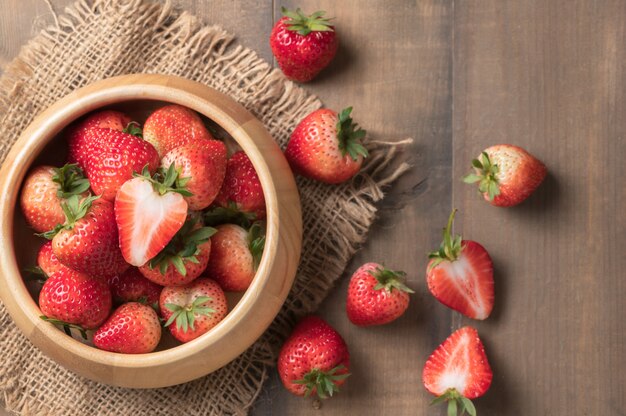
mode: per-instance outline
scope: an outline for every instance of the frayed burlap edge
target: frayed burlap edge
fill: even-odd
[[[173,9],[169,1],[164,4],[147,3],[140,0],[80,0],[55,19],[55,26],[49,27],[24,47],[17,58],[8,65],[0,81],[0,155],[2,161],[19,134],[39,112],[72,90],[102,78],[131,72],[161,73],[183,76],[206,84],[232,96],[257,116],[284,148],[292,129],[306,114],[322,106],[317,98],[289,81],[252,51],[235,43],[233,37],[218,26],[203,26],[193,15]],[[137,390],[116,388],[85,380],[57,366],[26,341],[10,320],[4,308],[0,303],[0,346],[14,353],[0,358],[0,399],[8,410],[19,415],[116,414],[245,414],[259,393],[269,368],[274,365],[277,349],[299,317],[315,310],[342,273],[353,254],[364,241],[376,214],[375,203],[384,197],[382,188],[392,182],[409,168],[406,164],[393,164],[400,145],[408,141],[392,143],[368,141],[371,157],[367,159],[360,174],[350,182],[337,186],[329,186],[302,178],[298,179],[303,209],[304,235],[302,259],[294,285],[282,310],[268,331],[248,350],[232,363],[215,373],[190,383],[165,389]],[[133,45],[136,61],[124,59],[130,51],[110,45],[120,38]],[[44,376],[54,372],[56,385],[50,386]],[[97,33],[90,25],[112,34]],[[100,47],[106,49],[98,56]]]

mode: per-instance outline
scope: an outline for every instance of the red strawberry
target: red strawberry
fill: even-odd
[[[280,378],[286,389],[295,395],[302,396],[316,395],[323,399],[336,393],[349,375],[349,352],[347,346],[339,333],[323,320],[316,316],[308,316],[300,321],[282,347],[279,356],[277,365]]]
[[[162,287],[145,278],[136,267],[130,267],[124,273],[110,277],[108,281],[112,294],[114,302],[119,304],[127,302],[138,302],[145,303],[151,306],[158,305],[159,298]]]
[[[242,150],[233,154],[228,161],[225,178],[221,189],[216,198],[216,204],[224,208],[228,208],[234,205],[241,212],[254,214],[254,219],[264,219],[266,215],[265,201],[263,191],[257,174],[249,158]]]
[[[331,110],[325,109],[316,110],[303,119],[292,133],[285,154],[292,168],[295,172],[307,177],[330,184],[342,183],[351,178],[360,170],[363,158],[368,156],[368,152],[361,143],[361,139],[365,137],[366,132],[353,123],[350,114],[353,108],[349,107],[338,114]]]
[[[109,129],[102,129],[92,128],[85,133],[86,140],[92,140],[95,144],[91,145],[93,150],[87,159],[86,173],[94,193],[101,195],[103,199],[110,201],[114,200],[118,190],[122,184],[133,177],[133,173],[140,172],[146,165],[152,175],[159,165],[158,154],[151,144],[136,136],[129,134]]]
[[[157,110],[152,113],[145,122],[143,132],[144,138],[154,146],[161,158],[167,153],[177,147],[196,141],[213,140],[213,136],[209,132],[204,125],[199,115],[192,110],[178,105],[168,105]]]
[[[307,82],[313,79],[321,70],[327,66],[336,54],[338,47],[338,40],[334,28],[330,23],[330,19],[323,17],[325,11],[319,11],[307,17],[299,8],[295,13],[282,7],[283,17],[273,27],[270,37],[270,45],[273,53],[283,73],[290,79],[300,82]]]
[[[135,266],[143,266],[149,260],[156,256],[170,241],[183,225],[187,216],[188,205],[183,196],[191,195],[183,188],[175,187],[179,176],[172,165],[166,172],[161,169],[153,178],[146,169],[142,172],[142,176],[129,180],[120,187],[115,202],[115,216],[119,233],[119,245],[123,255],[127,262]]]
[[[519,204],[531,195],[544,179],[547,174],[547,169],[543,163],[520,147],[506,144],[502,145],[496,145],[488,148],[476,159],[472,161],[475,172],[470,174],[463,178],[464,182],[469,183],[479,182],[479,190],[490,204],[501,207],[509,207]]]
[[[47,241],[40,249],[38,253],[37,260],[37,265],[45,275],[49,276],[56,272],[68,268],[62,264],[54,254],[51,241]]]
[[[215,140],[204,140],[189,143],[175,148],[165,154],[161,162],[161,166],[166,169],[173,163],[179,171],[180,176],[189,178],[185,185],[193,195],[185,198],[189,205],[189,210],[202,210],[211,204],[220,190],[226,172],[227,160],[227,150],[223,142]]]
[[[39,166],[32,170],[24,181],[20,201],[22,211],[27,222],[36,232],[43,233],[49,231],[65,221],[65,216],[61,204],[65,199],[71,196],[84,194],[90,186],[89,182],[84,178],[82,170],[76,165],[69,164],[59,168],[48,166]]]
[[[224,292],[215,281],[205,278],[200,278],[187,285],[174,287],[169,286],[164,288],[161,294],[159,306],[163,317],[166,321],[164,326],[168,327],[175,338],[182,342],[188,342],[202,335],[218,324],[227,314],[227,302]]]
[[[163,250],[139,269],[146,278],[160,285],[167,286],[181,286],[189,283],[198,277],[207,267],[211,251],[211,236],[217,232],[214,228],[202,227],[194,217],[190,217]]]
[[[89,140],[86,139],[85,132],[93,128],[108,129],[123,131],[130,122],[130,118],[125,114],[118,111],[104,110],[89,115],[68,129],[68,146],[69,150],[68,159],[70,163],[76,163],[84,169],[87,161],[87,157],[91,152]]]
[[[262,256],[265,241],[260,224],[256,223],[247,231],[238,225],[228,224],[217,226],[217,233],[211,237],[212,245],[207,269],[209,275],[216,280],[225,291],[233,291],[237,292],[246,290],[250,285],[254,277]]]
[[[484,395],[489,388],[493,377],[482,343],[475,329],[467,326],[458,330],[448,337],[431,355],[425,365],[423,372],[423,383],[427,390],[438,397],[432,404],[448,401],[448,415],[454,415],[468,413],[473,416],[477,413],[470,399]]]
[[[57,324],[63,325],[70,324],[77,325],[85,329],[94,329],[104,322],[109,314],[112,302],[111,293],[107,284],[104,280],[86,275],[68,268],[64,268],[51,274],[44,284],[39,295],[39,305],[45,319]]]
[[[346,307],[348,317],[353,324],[361,326],[382,325],[393,321],[403,315],[409,304],[409,293],[415,293],[403,284],[404,272],[391,271],[376,263],[366,263],[354,272],[349,283]]]
[[[100,349],[113,352],[128,354],[139,354],[152,352],[157,346],[160,340],[162,331],[159,319],[154,309],[149,306],[136,302],[132,302],[124,304],[117,308],[105,323],[96,331],[93,341],[94,346]]]
[[[53,232],[45,234],[49,237],[56,232],[52,240],[52,248],[55,255],[62,264],[74,270],[93,276],[109,276],[121,273],[128,267],[118,246],[118,235],[113,204],[98,197],[88,197],[79,202],[79,196],[72,196],[62,205],[67,218],[63,226]]]
[[[488,253],[479,243],[469,240],[464,240],[458,235],[452,237],[451,229],[456,209],[450,216],[447,226],[443,231],[444,239],[439,250],[429,254],[430,260],[427,271],[427,279],[429,290],[443,304],[473,319],[483,320],[487,318],[492,311],[494,300],[493,263]]]

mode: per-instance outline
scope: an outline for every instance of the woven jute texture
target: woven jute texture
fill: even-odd
[[[73,90],[100,79],[128,73],[156,73],[177,75],[203,83],[230,95],[258,117],[283,148],[297,122],[322,105],[317,98],[284,78],[281,73],[251,51],[237,44],[233,37],[218,26],[204,26],[192,15],[172,8],[169,3],[153,3],[137,0],[80,0],[58,17],[54,26],[45,30],[22,49],[21,53],[6,69],[0,81],[0,156],[2,160],[20,133],[38,113]],[[383,197],[381,189],[408,168],[405,164],[392,164],[397,149],[395,145],[369,140],[370,155],[361,173],[351,182],[338,186],[329,186],[298,178],[303,210],[304,234],[302,259],[293,288],[282,310],[268,331],[240,357],[219,371],[192,382],[170,388],[139,390],[112,387],[87,380],[65,369],[43,355],[20,333],[0,303],[0,404],[13,413],[27,415],[197,415],[246,414],[275,362],[277,350],[297,318],[314,310],[344,270],[350,258],[365,238],[376,212],[375,203]]]

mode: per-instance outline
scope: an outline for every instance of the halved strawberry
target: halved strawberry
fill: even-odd
[[[427,270],[427,279],[429,290],[443,304],[473,319],[483,320],[487,318],[493,309],[494,297],[493,263],[488,253],[477,241],[463,240],[460,235],[451,236],[451,229],[456,211],[455,209],[450,216],[447,226],[443,231],[444,239],[439,250],[429,254],[430,261]]]
[[[94,128],[89,130],[84,134],[98,144],[93,145],[93,150],[87,159],[86,173],[94,193],[101,195],[103,199],[113,201],[122,184],[133,177],[133,173],[140,172],[146,165],[152,175],[159,165],[158,154],[151,144],[136,136],[115,130]]]
[[[120,187],[115,200],[115,216],[119,232],[119,244],[125,260],[132,265],[139,267],[158,254],[170,241],[183,225],[187,216],[188,203],[183,198],[191,194],[184,189],[185,178],[178,178],[178,174],[173,165],[166,172],[161,169],[152,177],[147,169],[143,170],[142,174],[126,182]]]
[[[476,416],[476,410],[471,400],[484,395],[491,385],[493,374],[487,359],[482,343],[475,328],[467,326],[458,330],[451,335],[434,351],[425,364],[422,377],[425,388],[432,394],[438,396],[431,404],[436,404],[444,401],[448,401],[448,415],[453,416],[458,414],[462,415],[466,412],[473,416]]]
[[[475,172],[464,177],[463,181],[467,183],[479,183],[479,191],[490,204],[501,207],[509,207],[519,204],[531,195],[544,179],[547,173],[546,166],[540,161],[526,151],[518,146],[504,144],[492,146],[484,150],[478,158],[471,161]]]

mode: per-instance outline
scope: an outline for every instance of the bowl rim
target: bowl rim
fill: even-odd
[[[31,321],[43,336],[68,352],[86,358],[95,363],[130,368],[145,368],[163,364],[163,360],[172,363],[203,351],[227,334],[231,327],[245,318],[254,302],[267,285],[278,245],[279,233],[278,211],[279,207],[276,189],[261,151],[248,137],[246,131],[232,113],[193,93],[179,89],[174,84],[183,78],[169,76],[140,74],[106,79],[89,85],[92,89],[88,94],[81,96],[74,92],[58,101],[38,116],[23,132],[14,145],[2,166],[0,188],[0,207],[4,208],[0,242],[0,267],[1,279],[6,285],[4,291],[0,286],[0,297],[17,296],[20,300],[27,299],[31,301],[18,304],[21,313]],[[13,233],[16,210],[19,204],[18,197],[26,174],[30,170],[35,159],[48,144],[55,140],[63,129],[82,116],[99,108],[136,100],[151,100],[183,105],[214,121],[229,134],[249,157],[259,177],[265,198],[267,214],[266,224],[266,246],[254,279],[237,304],[214,328],[196,339],[168,349],[145,354],[123,354],[105,351],[85,344],[67,335],[56,327],[39,319],[41,311],[25,285],[16,259]],[[284,297],[273,306],[275,318],[284,301]],[[196,84],[196,88],[211,89],[205,85],[187,80],[183,82]],[[220,95],[226,97],[234,106],[243,108],[231,98],[214,90]],[[124,77],[127,81],[119,85],[110,81]],[[15,311],[8,310],[14,321],[25,332],[14,316]],[[151,78],[159,82],[166,83],[158,85],[151,82]],[[40,121],[34,131],[32,127],[36,120]],[[287,283],[290,289],[294,277]],[[104,84],[102,90],[93,88]],[[252,341],[244,350],[256,341]],[[39,344],[31,339],[40,349]]]

